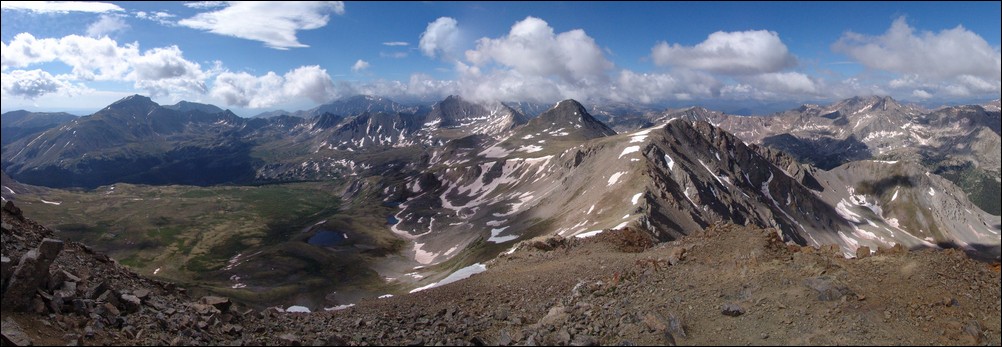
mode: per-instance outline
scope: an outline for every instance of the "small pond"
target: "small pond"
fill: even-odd
[[[345,232],[322,229],[307,240],[309,244],[322,247],[326,247],[339,246],[345,244],[348,238],[347,234]]]

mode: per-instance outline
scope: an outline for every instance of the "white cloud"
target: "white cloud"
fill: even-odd
[[[60,61],[73,68],[71,73],[77,78],[83,80],[110,80],[121,79],[129,70],[128,60],[138,55],[138,46],[134,44],[126,44],[120,47],[117,42],[107,37],[95,38],[73,35],[66,36],[58,39],[53,38],[37,39],[29,33],[20,33],[15,36],[9,44],[4,44],[0,61],[3,70],[13,67],[17,68],[26,67],[33,64]]]
[[[932,97],[933,95],[926,91],[922,90],[915,90],[912,92],[912,96],[921,99],[928,99]]]
[[[529,17],[514,24],[507,36],[495,39],[485,38],[478,39],[476,49],[466,51],[466,59],[477,66],[483,66],[493,61],[526,77],[556,77],[563,83],[579,87],[599,84],[608,81],[608,72],[614,65],[606,59],[602,49],[581,29],[572,30],[558,34],[543,20],[533,17]]]
[[[420,35],[419,48],[425,55],[433,58],[440,55],[446,59],[452,59],[457,52],[460,38],[460,34],[457,21],[449,17],[441,17],[428,24],[425,31]]]
[[[129,28],[129,25],[121,18],[117,16],[107,15],[101,15],[100,19],[88,26],[87,31],[88,36],[97,38],[98,37],[106,36],[113,33],[124,30]]]
[[[329,2],[237,2],[227,3],[225,8],[210,12],[205,12],[178,22],[180,25],[208,31],[216,34],[263,42],[268,47],[281,50],[292,48],[310,47],[299,42],[296,35],[298,31],[317,29],[327,25],[330,13],[344,14],[344,4],[339,0]]]
[[[398,41],[395,41],[391,42],[383,42],[383,45],[388,46],[407,46],[410,44],[407,42]]]
[[[191,8],[200,9],[204,9],[217,8],[222,7],[226,5],[226,1],[197,1],[193,2],[184,2],[184,6]]]
[[[151,49],[141,53],[137,43],[130,43],[122,45],[108,37],[96,38],[72,35],[57,39],[53,38],[37,39],[29,33],[22,33],[15,36],[9,44],[4,43],[2,48],[2,70],[26,67],[37,64],[60,62],[72,68],[71,73],[57,77],[68,82],[79,81],[120,81],[133,82],[135,87],[145,90],[154,95],[183,92],[205,93],[204,81],[208,78],[209,73],[202,70],[199,64],[186,60],[178,46]]]
[[[745,80],[752,82],[759,88],[774,92],[792,94],[817,94],[819,89],[815,81],[808,76],[798,72],[778,72],[774,73],[769,73],[761,74],[745,78]]]
[[[125,11],[120,7],[112,3],[92,2],[56,1],[2,1],[0,7],[3,10],[28,11],[36,13],[59,13],[80,12],[97,13],[116,12]]]
[[[245,72],[223,72],[216,77],[210,94],[230,106],[234,106],[254,108],[262,108],[290,102],[290,99],[298,99],[307,98],[318,103],[326,102],[337,96],[333,82],[325,70],[316,65],[300,67],[281,76],[273,72],[269,72],[262,76],[255,76]]]
[[[167,95],[176,93],[193,92],[201,94],[206,92],[206,86],[204,81],[208,78],[208,74],[202,70],[199,64],[186,60],[177,45],[164,48],[155,48],[147,51],[142,55],[133,58],[130,62],[133,70],[126,79],[135,81],[135,86],[148,91],[154,96]]]
[[[672,66],[703,70],[713,72],[738,75],[777,72],[796,65],[796,58],[790,54],[786,46],[780,39],[777,33],[772,31],[759,30],[755,31],[723,32],[719,31],[712,34],[704,41],[692,47],[688,47],[677,44],[670,45],[665,42],[658,43],[652,50],[653,61],[660,66]]]
[[[30,99],[34,99],[46,94],[55,93],[67,87],[68,83],[62,81],[45,71],[38,69],[33,70],[15,70],[10,73],[2,73],[2,91],[5,96],[16,96]]]
[[[937,33],[926,31],[916,33],[914,29],[907,24],[903,16],[894,21],[888,31],[879,36],[870,36],[849,32],[843,35],[840,40],[832,45],[833,50],[850,56],[868,68],[883,70],[938,80],[945,80],[967,75],[994,81],[1002,80],[1002,56],[998,47],[993,47],[980,36],[960,26]]]
[[[359,72],[359,71],[367,69],[370,65],[369,63],[361,59],[358,59],[353,65],[351,69],[354,72]]]
[[[143,11],[139,11],[134,14],[138,18],[153,21],[166,26],[172,26],[176,25],[175,21],[171,19],[177,16],[167,12],[159,11],[150,13]]]
[[[650,103],[668,100],[689,100],[695,98],[707,98],[719,95],[722,84],[711,76],[704,73],[688,71],[676,71],[674,75],[665,73],[637,73],[627,70],[622,70],[619,75],[612,89],[612,99],[616,101]]]

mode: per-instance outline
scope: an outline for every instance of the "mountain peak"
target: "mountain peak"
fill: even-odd
[[[211,114],[223,112],[224,110],[214,105],[185,101],[182,100],[175,104],[174,105],[164,106],[166,108],[182,112],[195,111],[200,111]]]
[[[160,105],[152,101],[149,97],[136,94],[134,95],[128,96],[113,103],[101,111],[107,111],[116,110],[134,114],[142,113],[146,113],[153,108],[160,107]]]

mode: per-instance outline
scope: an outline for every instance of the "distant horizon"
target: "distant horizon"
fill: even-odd
[[[710,101],[711,105],[699,103],[682,103],[677,105],[661,104],[633,104],[640,108],[651,108],[659,110],[676,109],[683,109],[693,107],[702,107],[712,111],[718,111],[727,114],[743,116],[765,116],[793,109],[805,105],[813,104],[818,105],[828,105],[858,97],[862,98],[871,97],[890,97],[899,103],[915,105],[931,110],[942,107],[969,105],[983,105],[1001,99],[975,100],[946,104],[926,104],[904,100],[899,100],[888,95],[859,95],[837,100],[793,103],[775,102],[770,103],[760,102],[758,109],[767,108],[776,110],[759,113],[743,113],[741,109],[756,109],[739,101],[730,101],[726,100]],[[160,106],[172,106],[182,102],[194,103],[215,106],[225,111],[229,111],[242,118],[253,118],[266,113],[285,112],[290,114],[308,111],[317,107],[361,96],[381,97],[405,106],[426,106],[430,107],[444,99],[433,101],[399,101],[389,97],[366,94],[358,94],[347,96],[308,108],[292,110],[278,109],[258,112],[251,114],[243,114],[236,112],[229,108],[210,103],[183,100],[167,103],[155,101],[150,95],[132,94],[119,99],[92,111],[74,112],[67,110],[57,110],[44,111],[20,108],[0,111],[0,114],[21,111],[37,113],[67,113],[78,117],[89,116],[118,101],[137,95],[149,98]],[[574,100],[581,103],[592,112],[591,107],[599,105],[611,105],[615,103],[591,103]],[[498,101],[509,105],[520,102],[516,101]],[[450,95],[445,97],[458,96],[464,99],[462,95]],[[729,102],[737,104],[720,106]],[[738,113],[730,111],[726,109],[738,110]],[[547,105],[543,103],[533,103],[529,104]],[[717,102],[716,106],[711,104]]]
[[[827,103],[859,95],[887,95],[904,102],[930,106],[968,104],[998,99],[1002,89],[1002,2],[759,3],[619,2],[457,2],[330,2],[265,2],[4,2],[2,6],[2,112],[20,109],[38,112],[91,113],[129,94],[149,95],[163,105],[183,100],[212,104],[246,117],[279,109],[293,112],[358,94],[383,96],[402,103],[433,102],[455,93],[473,101],[513,101],[545,104],[572,98],[586,104],[621,103],[652,105],[690,105],[753,110],[808,103]]]

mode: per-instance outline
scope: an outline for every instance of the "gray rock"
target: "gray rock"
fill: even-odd
[[[588,335],[582,334],[577,334],[570,343],[571,346],[595,346],[599,345],[597,340],[593,337]]]
[[[121,302],[124,306],[126,313],[134,313],[139,311],[141,307],[141,300],[134,295],[130,294],[122,294],[120,298],[121,298]]]
[[[499,334],[499,338],[498,339],[497,344],[501,346],[506,346],[511,345],[513,341],[507,330],[502,329]]]
[[[64,242],[58,239],[44,238],[38,248],[41,255],[46,258],[53,260],[55,259],[64,247]]]
[[[142,301],[146,301],[150,294],[150,290],[143,288],[138,289],[134,290],[133,295],[134,295]]]
[[[673,314],[668,314],[668,331],[672,335],[680,337],[684,339],[688,337],[685,333],[685,327],[682,323],[682,320]]]
[[[7,286],[7,284],[13,274],[14,270],[13,261],[9,258],[5,256],[0,256],[0,290],[5,291]]]
[[[817,299],[821,301],[832,301],[840,299],[843,296],[848,295],[853,293],[848,287],[834,283],[833,281],[826,278],[809,278],[804,280],[804,284],[818,292]]]
[[[744,308],[736,304],[731,303],[727,303],[722,306],[721,311],[722,314],[727,316],[736,317],[744,314],[745,312]]]
[[[23,332],[18,324],[10,317],[4,317],[2,323],[2,341],[4,346],[31,346],[33,343],[29,336]]]
[[[279,340],[285,345],[292,346],[300,346],[301,342],[299,338],[295,335],[290,333],[289,333],[279,336]]]
[[[46,238],[41,243],[39,247],[31,250],[23,255],[8,283],[8,287],[3,296],[2,305],[5,309],[16,311],[24,311],[30,309],[35,290],[49,281],[49,267],[63,247],[63,241]]]
[[[95,285],[90,286],[85,293],[85,298],[90,299],[95,299],[101,294],[105,292],[108,288],[107,283],[103,281],[99,282]]]
[[[218,310],[223,313],[227,312],[232,304],[229,299],[225,297],[213,296],[205,296],[200,299],[200,303],[213,306]]]
[[[547,315],[542,318],[539,323],[542,325],[557,325],[562,322],[566,320],[567,314],[564,307],[559,305],[551,308],[547,314]]]

